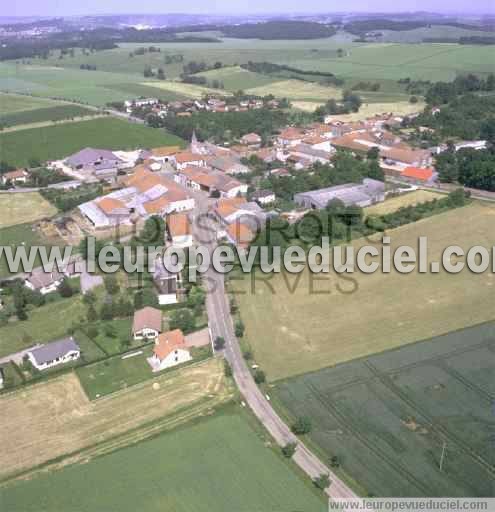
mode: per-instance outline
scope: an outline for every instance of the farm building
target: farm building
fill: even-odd
[[[333,200],[339,200],[343,202],[345,206],[358,205],[356,206],[365,207],[385,200],[385,186],[383,182],[376,180],[365,178],[362,184],[345,184],[317,190],[295,194],[294,200],[297,204],[306,208],[321,209],[325,208]]]
[[[178,288],[179,275],[168,270],[160,259],[155,262],[155,266],[153,276],[153,281],[157,291],[159,304],[162,305],[176,304],[178,302],[178,298],[177,294]]]
[[[9,182],[13,184],[26,183],[29,178],[29,172],[25,169],[19,169],[4,173],[1,177],[1,181],[4,185]]]
[[[122,224],[130,224],[134,220],[141,218],[145,219],[151,216],[156,215],[163,217],[169,213],[192,210],[195,204],[194,200],[171,180],[159,176],[144,168],[140,168],[135,174],[126,180],[126,188],[111,193],[105,196],[83,204],[78,207],[83,216],[96,228],[105,228]]]
[[[81,354],[80,348],[73,338],[69,338],[50,343],[29,351],[27,355],[30,361],[36,369],[43,370],[79,359]]]

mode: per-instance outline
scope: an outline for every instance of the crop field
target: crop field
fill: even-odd
[[[313,429],[309,435],[311,442],[326,460],[335,455],[340,461],[342,470],[362,485],[366,493],[378,496],[492,496],[495,483],[495,454],[492,448],[494,427],[493,402],[495,395],[495,323],[491,322],[366,358],[279,382],[271,393],[277,403],[291,416],[305,415],[311,417]]]
[[[188,83],[165,81],[160,82],[145,82],[140,85],[161,89],[176,94],[195,99],[201,99],[206,94],[213,94],[227,96],[232,95],[228,91],[220,90]]]
[[[373,215],[379,216],[388,214],[396,211],[403,207],[413,206],[440,198],[445,197],[445,194],[437,193],[424,190],[416,190],[411,192],[405,193],[395,197],[390,198],[385,201],[363,209],[366,216]]]
[[[342,90],[335,87],[319,85],[315,83],[291,79],[276,82],[266,85],[245,90],[249,94],[263,96],[271,94],[277,97],[286,97],[297,100],[316,101],[326,102],[329,99],[340,99],[342,96]]]
[[[262,74],[251,72],[242,68],[239,66],[232,66],[200,73],[198,75],[206,78],[210,82],[214,80],[218,80],[223,83],[226,90],[234,92],[240,90],[244,90],[263,86],[275,82],[280,79],[271,77]]]
[[[179,422],[178,413],[184,418],[192,418],[215,406],[231,399],[232,392],[223,375],[223,366],[220,360],[212,359],[206,362],[168,373],[144,383],[94,402],[88,400],[75,374],[71,373],[0,396],[3,419],[0,429],[3,446],[2,467],[0,471],[1,480],[33,469],[50,461],[58,463],[68,455],[71,462],[87,461],[97,454],[141,440],[167,426],[167,417],[171,424]]]
[[[148,127],[113,118],[101,118],[60,125],[56,125],[44,128],[36,128],[13,132],[0,134],[0,159],[10,163],[15,166],[27,166],[29,159],[36,158],[43,162],[63,158],[88,146],[114,150],[121,149],[148,148],[169,145],[180,145],[184,142],[177,137],[162,130],[153,129]]]
[[[455,275],[449,274],[441,268],[437,274],[413,272],[409,274],[375,272],[371,274],[356,273],[343,276],[334,273],[314,275],[307,270],[300,274],[273,274],[266,276],[251,274],[230,283],[240,307],[241,316],[246,326],[246,336],[253,349],[255,360],[267,373],[268,379],[272,381],[333,365],[494,319],[493,296],[495,288],[495,277],[492,273],[472,274],[467,270]],[[459,245],[466,250],[477,244],[489,248],[495,245],[495,232],[493,228],[495,208],[491,206],[472,204],[461,209],[449,211],[388,232],[391,237],[391,250],[402,245],[416,247],[420,236],[428,237],[428,261],[441,261],[442,250],[451,245]],[[355,240],[352,245],[357,248],[373,241]]]
[[[152,439],[89,462],[40,476],[28,481],[17,482],[0,490],[0,501],[9,512],[45,512],[62,509],[67,512],[98,510],[161,512],[164,508],[178,512],[244,512],[278,510],[300,510],[306,512],[323,512],[327,506],[309,485],[301,479],[273,448],[268,447],[245,415],[232,407],[228,407],[213,416],[161,435]]]
[[[85,318],[86,308],[83,303],[80,295],[74,295],[73,297],[59,301],[53,302],[32,310],[28,314],[28,320],[24,321],[9,322],[6,326],[0,327],[0,357],[22,350],[31,346],[36,343],[45,343],[65,336],[73,324]]]
[[[57,209],[47,201],[37,192],[30,192],[21,194],[0,194],[0,229],[18,224],[30,223],[46,217],[51,217],[57,213]]]
[[[32,110],[17,112],[5,115],[0,115],[0,125],[4,127],[9,127],[21,125],[27,125],[37,123],[61,121],[89,116],[95,116],[97,112],[75,105],[59,105],[45,108],[39,108]]]
[[[0,107],[1,117],[12,114],[33,110],[52,107],[58,105],[58,103],[52,100],[21,95],[0,93]]]

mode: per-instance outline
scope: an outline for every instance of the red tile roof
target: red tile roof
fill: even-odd
[[[158,358],[161,361],[167,357],[171,353],[175,350],[179,349],[183,349],[187,350],[183,333],[179,328],[175,330],[163,333],[158,337],[157,342],[154,348],[154,353]]]
[[[410,178],[422,181],[427,181],[431,179],[433,175],[433,169],[429,168],[407,167],[401,174],[402,177]]]

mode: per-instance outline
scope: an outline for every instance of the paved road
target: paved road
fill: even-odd
[[[311,479],[323,474],[329,474],[332,482],[326,493],[332,498],[350,498],[358,496],[326,466],[302,443],[293,435],[288,426],[284,423],[258,388],[242,355],[239,344],[236,338],[228,301],[224,285],[224,276],[211,269],[206,272],[206,279],[208,290],[206,303],[209,321],[213,337],[222,336],[226,341],[225,356],[231,365],[236,383],[245,400],[255,414],[279,445],[283,446],[289,442],[298,442],[298,447],[293,458],[296,463]],[[209,247],[212,252],[216,244],[215,236],[218,230],[213,219],[202,222],[205,226],[201,227],[195,221],[194,226],[196,240]],[[195,194],[197,206],[196,214],[206,212],[208,207],[208,201],[199,194]]]

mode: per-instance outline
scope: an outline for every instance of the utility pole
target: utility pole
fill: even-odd
[[[441,473],[443,471],[443,467],[446,451],[447,446],[447,442],[445,440],[443,441],[442,452],[439,467]]]

